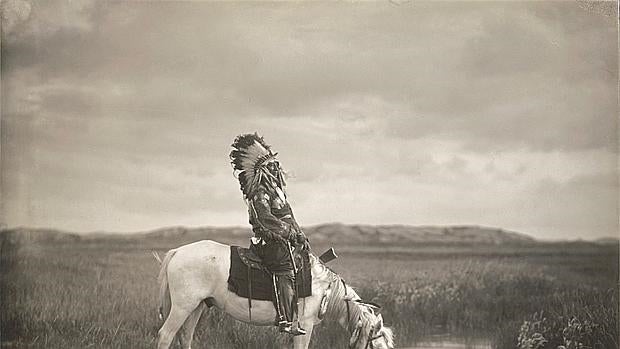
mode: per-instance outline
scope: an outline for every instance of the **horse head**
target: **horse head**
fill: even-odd
[[[374,303],[358,300],[354,302],[363,309],[362,315],[357,323],[356,327],[350,339],[349,346],[352,349],[394,349],[393,333],[391,329],[383,325],[383,318],[380,313],[381,307]]]

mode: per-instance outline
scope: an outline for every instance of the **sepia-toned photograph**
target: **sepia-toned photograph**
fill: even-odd
[[[0,348],[241,349],[619,349],[619,156],[618,1],[411,1],[213,1],[1,0],[0,211]]]

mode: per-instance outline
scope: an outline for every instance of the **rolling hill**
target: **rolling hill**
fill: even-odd
[[[303,229],[313,244],[329,243],[334,244],[365,244],[370,243],[390,245],[429,244],[531,244],[537,242],[534,238],[524,234],[494,228],[475,226],[421,226],[387,225],[374,226],[370,225],[348,225],[336,223],[311,226]],[[250,228],[234,227],[201,227],[197,228],[175,227],[168,227],[146,232],[132,233],[105,233],[101,232],[85,234],[71,233],[48,229],[39,229],[19,228],[2,230],[1,240],[12,243],[39,242],[61,242],[82,241],[106,239],[133,241],[151,240],[149,241],[194,241],[204,239],[211,239],[227,241],[233,240],[240,241],[247,240],[251,235]]]

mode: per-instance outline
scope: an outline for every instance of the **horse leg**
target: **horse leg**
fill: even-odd
[[[191,349],[191,345],[195,329],[205,307],[205,303],[201,301],[196,309],[194,309],[186,320],[181,329],[180,337],[181,347],[184,349]]]
[[[158,349],[168,349],[174,339],[176,334],[179,329],[184,323],[187,318],[197,306],[182,306],[173,303],[170,313],[167,318],[164,324],[159,331]]]

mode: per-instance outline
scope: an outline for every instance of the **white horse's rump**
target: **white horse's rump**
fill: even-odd
[[[195,327],[207,303],[215,306],[240,321],[261,326],[273,326],[276,315],[274,305],[269,301],[252,300],[251,322],[248,310],[248,299],[240,297],[228,290],[227,282],[230,265],[230,246],[208,240],[204,240],[170,250],[165,256],[162,262],[159,277],[161,302],[160,311],[161,317],[167,319],[159,331],[158,349],[168,349],[180,328],[179,336],[183,348],[190,348]],[[308,348],[313,326],[319,322],[319,309],[324,295],[328,294],[327,315],[335,317],[340,325],[347,329],[351,335],[350,346],[355,349],[371,348],[378,349],[393,349],[392,331],[384,326],[381,315],[376,315],[373,306],[362,302],[353,289],[345,285],[337,275],[327,268],[315,256],[310,255],[312,275],[312,296],[305,298],[304,305],[300,310],[299,324],[308,331],[307,335],[294,337],[294,349]]]

